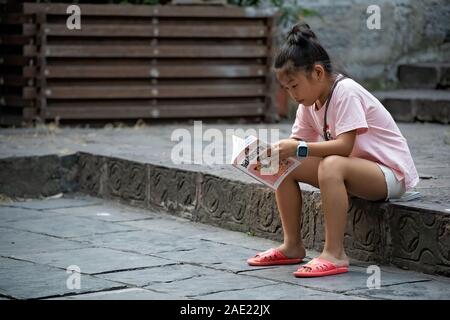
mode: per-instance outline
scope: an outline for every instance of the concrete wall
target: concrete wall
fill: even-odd
[[[318,12],[322,17],[309,17],[305,18],[334,59],[339,64],[356,79],[372,89],[392,88],[396,86],[396,74],[397,66],[402,63],[437,61],[450,61],[450,0],[430,0],[426,1],[410,0],[375,1],[371,0],[323,0],[311,1],[297,0],[298,4]],[[367,7],[374,4],[380,6],[381,22],[381,30],[369,30],[366,23],[368,16]]]

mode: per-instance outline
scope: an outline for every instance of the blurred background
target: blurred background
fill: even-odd
[[[15,1],[1,0],[1,71],[0,126],[19,126],[50,122],[63,123],[87,123],[91,121],[163,121],[173,119],[220,119],[270,123],[293,120],[297,106],[277,84],[271,71],[272,58],[290,27],[297,22],[306,22],[311,26],[337,66],[374,93],[381,100],[397,121],[427,121],[447,124],[449,118],[450,2],[443,0],[429,1],[407,0],[382,1],[352,0],[287,1],[191,0],[158,1],[150,0],[94,1]],[[66,11],[71,4],[79,5],[81,15],[75,11]]]

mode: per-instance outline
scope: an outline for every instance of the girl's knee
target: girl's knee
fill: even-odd
[[[320,162],[318,170],[318,176],[319,182],[322,181],[341,179],[343,178],[343,160],[346,158],[341,156],[336,155],[332,155],[326,157]]]
[[[300,188],[300,187],[295,175],[292,172],[287,175],[279,186],[275,191],[276,193],[285,192],[286,190],[286,188],[298,187],[299,190]]]

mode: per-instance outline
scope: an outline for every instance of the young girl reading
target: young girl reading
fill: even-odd
[[[314,33],[307,24],[300,24],[293,27],[275,59],[275,72],[279,82],[299,105],[290,138],[281,140],[273,146],[273,151],[278,153],[281,160],[293,156],[301,158],[302,163],[287,177],[276,191],[276,201],[280,213],[284,235],[283,245],[257,254],[246,261],[252,266],[262,266],[299,263],[305,258],[305,250],[300,233],[301,219],[302,197],[298,182],[307,183],[320,189],[325,225],[325,244],[321,254],[294,272],[295,277],[311,277],[332,275],[348,272],[349,261],[343,245],[348,209],[348,194],[371,201],[382,201],[401,197],[409,189],[417,185],[419,178],[407,142],[390,114],[376,98],[355,81],[335,71],[332,65],[328,54],[318,41]]]

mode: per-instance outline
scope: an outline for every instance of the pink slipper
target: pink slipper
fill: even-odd
[[[273,248],[259,253],[257,253],[254,257],[247,259],[247,263],[252,266],[264,266],[279,265],[283,265],[296,264],[302,262],[303,259],[299,258],[289,258],[284,255],[280,250]]]
[[[319,277],[323,276],[334,275],[348,272],[348,266],[344,266],[338,267],[331,262],[320,258],[315,258],[306,264],[300,267],[297,271],[293,273],[295,277]]]

